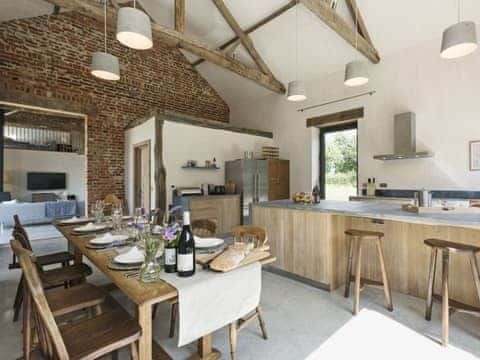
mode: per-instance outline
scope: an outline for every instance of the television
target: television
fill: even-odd
[[[27,172],[27,190],[55,190],[66,189],[66,173],[57,173],[35,172]]]

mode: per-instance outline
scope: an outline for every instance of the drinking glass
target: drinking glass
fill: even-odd
[[[123,214],[121,206],[117,204],[113,204],[115,205],[112,205],[112,213],[111,213],[113,229],[115,231],[120,231],[122,227],[122,218]]]
[[[103,205],[103,201],[96,201],[96,203],[92,205],[92,211],[91,211],[96,223],[101,223],[103,219],[103,209],[104,209]]]

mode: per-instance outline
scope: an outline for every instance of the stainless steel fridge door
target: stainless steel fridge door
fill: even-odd
[[[257,188],[256,186],[257,199],[259,202],[268,201],[268,164],[267,160],[256,160],[256,164],[257,180],[256,179]]]
[[[242,160],[243,178],[243,199],[242,203],[243,223],[246,224],[250,224],[250,205],[256,201],[256,164],[255,160]]]

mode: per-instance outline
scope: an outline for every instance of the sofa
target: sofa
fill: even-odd
[[[0,223],[5,228],[13,227],[13,217],[16,213],[19,216],[20,220],[23,225],[32,225],[49,223],[53,220],[59,218],[65,218],[74,216],[78,214],[77,204],[75,200],[68,200],[64,201],[32,202],[22,202],[8,201],[0,203]]]

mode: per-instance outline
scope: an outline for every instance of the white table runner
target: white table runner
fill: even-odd
[[[160,276],[162,280],[166,281],[177,289],[179,301],[179,327],[178,346],[182,346],[192,342],[227,325],[251,312],[259,305],[261,290],[261,264],[257,262],[226,273],[218,273],[204,270],[197,265],[195,276],[183,279],[176,274],[169,274],[162,272]]]

